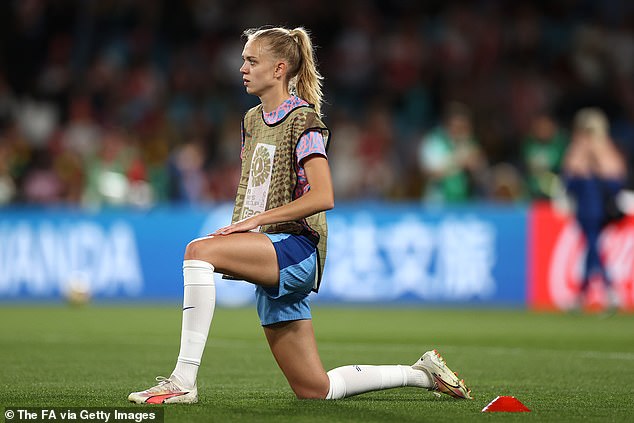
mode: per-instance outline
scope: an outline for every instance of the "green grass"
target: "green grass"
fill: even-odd
[[[295,400],[268,350],[254,310],[217,309],[199,377],[199,404],[166,406],[165,422],[254,421],[333,422],[508,421],[631,421],[634,411],[634,315],[619,315],[605,318],[595,315],[536,314],[524,311],[488,310],[327,308],[315,307],[314,320],[320,350],[326,369],[347,364],[411,363],[424,351],[438,347],[452,369],[459,370],[475,394],[475,401],[460,401],[412,388],[376,392],[334,402]],[[93,306],[77,309],[62,307],[20,307],[3,305],[0,311],[0,406],[55,406],[74,407],[127,406],[127,393],[152,385],[155,375],[169,375],[179,348],[180,307]],[[532,409],[531,413],[479,413],[482,408],[497,395],[514,395]]]

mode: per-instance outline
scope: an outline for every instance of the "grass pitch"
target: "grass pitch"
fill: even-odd
[[[329,308],[316,306],[314,312],[314,322],[322,359],[326,368],[349,364],[411,364],[427,349],[438,348],[452,369],[459,371],[473,391],[474,401],[459,401],[447,397],[437,398],[424,390],[405,388],[372,393],[334,402],[295,400],[270,353],[253,309],[217,309],[199,376],[199,404],[165,406],[165,422],[255,421],[334,422],[505,421],[631,421],[634,411],[634,315],[618,315],[606,318],[596,315],[536,314],[524,311],[486,310]],[[178,353],[181,311],[179,306],[92,306],[76,309],[58,306],[2,306],[0,313],[0,406],[123,407],[129,392],[151,386],[156,375],[168,376]],[[498,395],[514,395],[532,409],[531,413],[480,413],[481,408]]]

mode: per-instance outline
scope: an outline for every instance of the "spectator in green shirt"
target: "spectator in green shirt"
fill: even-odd
[[[479,146],[474,138],[470,111],[465,105],[458,103],[451,103],[448,107],[442,125],[433,130],[424,138],[419,147],[419,163],[426,181],[425,192],[425,198],[430,201],[440,203],[457,203],[466,201],[472,197],[474,182],[480,178],[485,167],[485,161]]]
[[[523,160],[527,174],[527,182],[529,194],[533,198],[552,198],[559,190],[561,183],[558,176],[567,143],[567,134],[557,124],[551,116],[545,113],[540,113],[532,120],[530,132],[523,141]]]

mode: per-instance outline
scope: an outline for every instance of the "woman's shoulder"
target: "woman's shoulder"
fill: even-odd
[[[302,121],[306,122],[310,125],[315,126],[325,126],[323,122],[322,118],[315,109],[314,105],[308,103],[304,101],[302,104],[292,109],[289,113],[290,118],[292,114],[292,120],[296,122],[297,121]]]
[[[253,107],[246,112],[243,118],[242,124],[243,128],[252,128],[255,123],[257,118],[261,115],[262,111],[261,112],[262,107],[260,103],[259,105]]]
[[[251,118],[254,116],[259,116],[259,114],[261,114],[262,109],[262,105],[260,104],[257,105],[251,108],[245,113],[244,118],[244,119]]]

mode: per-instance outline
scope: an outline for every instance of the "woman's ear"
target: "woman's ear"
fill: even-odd
[[[281,61],[275,65],[274,76],[277,78],[284,78],[287,72],[287,66],[285,62]]]

